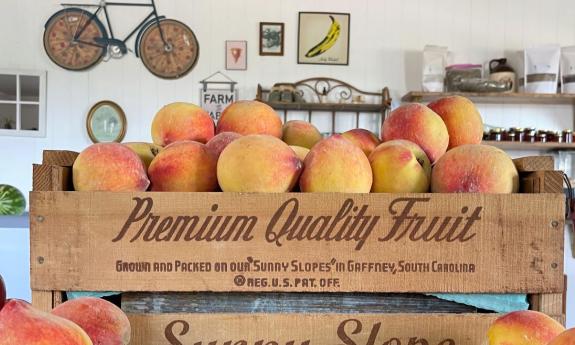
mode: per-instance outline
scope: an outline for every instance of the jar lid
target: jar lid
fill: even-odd
[[[572,130],[570,129],[565,129],[564,128],[563,133],[572,133]]]

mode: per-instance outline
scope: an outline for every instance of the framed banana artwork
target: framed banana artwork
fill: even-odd
[[[346,13],[314,12],[299,12],[298,33],[298,64],[305,64],[349,65],[350,28],[350,14]]]

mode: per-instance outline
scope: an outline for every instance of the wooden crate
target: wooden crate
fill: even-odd
[[[420,293],[529,293],[532,309],[540,310],[564,322],[563,231],[565,203],[562,187],[562,172],[553,171],[552,157],[534,157],[514,160],[521,173],[522,193],[510,195],[455,194],[335,194],[136,193],[70,192],[71,166],[76,155],[71,152],[46,151],[43,164],[34,166],[34,190],[30,196],[31,250],[31,279],[34,305],[47,310],[62,302],[64,291],[120,291],[122,307],[132,320],[134,344],[203,344],[212,341],[224,344],[312,344],[325,343],[366,344],[383,343],[391,339],[398,344],[483,344],[486,328],[496,315]]]

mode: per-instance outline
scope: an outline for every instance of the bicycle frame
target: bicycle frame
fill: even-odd
[[[92,7],[97,7],[94,13],[92,13],[89,19],[75,35],[73,40],[86,44],[101,47],[101,45],[91,42],[86,42],[78,40],[78,39],[94,18],[97,18],[98,14],[103,10],[105,17],[108,31],[112,40],[116,40],[113,31],[107,8],[109,6],[120,6],[143,7],[151,7],[152,10],[124,39],[120,40],[125,46],[128,40],[139,30],[147,24],[149,20],[153,17],[155,22],[159,29],[161,40],[166,44],[161,26],[159,25],[160,21],[160,16],[158,16],[154,0],[149,3],[131,3],[111,2],[101,1],[99,5],[91,4],[65,3],[60,4],[63,6]]]

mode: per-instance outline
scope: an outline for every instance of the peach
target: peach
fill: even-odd
[[[297,146],[304,147],[310,149],[318,142],[322,139],[322,136],[318,129],[312,124],[308,122],[299,120],[292,120],[287,122],[283,125],[282,134],[282,140],[286,143],[291,146]]]
[[[290,148],[295,152],[297,157],[303,162],[305,159],[310,150],[307,148],[299,146],[290,145]]]
[[[76,191],[144,191],[149,187],[149,182],[144,164],[138,155],[131,149],[119,143],[98,143],[90,146],[81,152],[78,156],[73,165],[73,183]]]
[[[571,328],[563,332],[553,339],[548,345],[571,345],[575,344],[575,328]]]
[[[228,106],[222,113],[217,125],[217,133],[228,132],[235,132],[243,135],[258,134],[264,134],[276,137],[281,139],[282,135],[282,122],[280,118],[273,108],[263,102],[245,100],[235,102]]]
[[[480,114],[472,101],[467,98],[460,96],[452,96],[439,99],[429,104],[428,107],[437,113],[443,120],[447,128],[449,136],[449,141],[448,150],[455,147],[466,144],[480,144],[483,136],[483,122]]]
[[[395,193],[421,193],[428,192],[431,178],[431,164],[428,158],[422,149],[416,144],[406,140],[393,140],[384,143],[376,147],[368,158],[370,162],[373,174],[373,179],[372,192]]]
[[[431,188],[432,192],[446,193],[461,192],[486,193],[513,193],[518,191],[519,185],[518,173],[512,160],[505,152],[492,146],[471,144],[456,147],[442,156],[434,166],[432,171]]]
[[[196,105],[189,103],[177,102],[166,105],[158,111],[153,120],[151,130],[152,138],[154,143],[161,146],[166,146],[174,142],[187,140],[196,141],[204,144],[214,136],[215,125],[208,112]]]
[[[73,322],[57,316],[46,313],[36,309],[31,305],[24,301],[12,299],[8,301],[4,307],[0,312],[0,345],[91,345],[93,344],[86,332]]]
[[[317,143],[309,152],[304,162],[304,168],[300,181],[300,188],[302,192],[334,192],[357,193],[368,193],[371,189],[373,177],[371,167],[369,161],[361,149],[340,135],[334,135]]]
[[[223,132],[214,136],[205,146],[214,153],[218,157],[228,144],[242,136],[243,135],[233,132]]]
[[[205,145],[198,142],[190,141],[180,141],[169,145],[153,159],[148,170],[153,191],[190,192],[206,192],[215,191],[217,188],[216,170],[217,158]]]
[[[381,132],[383,142],[398,139],[403,139],[411,141],[420,146],[429,158],[432,164],[438,160],[447,150],[449,139],[447,128],[440,116],[426,106],[418,103],[412,103],[403,105],[393,110],[383,124]]]
[[[247,135],[233,141],[222,152],[217,164],[217,175],[220,187],[225,192],[288,192],[293,188],[300,174],[302,164],[292,149],[278,138],[266,135]]]
[[[113,304],[101,298],[85,297],[68,301],[55,307],[51,313],[55,315],[71,321],[81,327],[88,335],[94,344],[101,345],[125,345],[129,344],[131,336],[131,328],[129,320],[122,310]]]
[[[345,132],[341,134],[344,138],[350,141],[355,145],[359,147],[368,157],[374,149],[381,143],[375,134],[368,130],[360,128],[356,128]]]
[[[488,330],[489,345],[546,345],[555,337],[565,330],[563,326],[553,319],[545,314],[539,312],[526,310],[527,311],[517,311],[506,314],[495,320]]]
[[[122,144],[126,146],[133,150],[140,158],[144,164],[146,171],[154,157],[164,148],[155,144],[143,142],[131,142]]]

